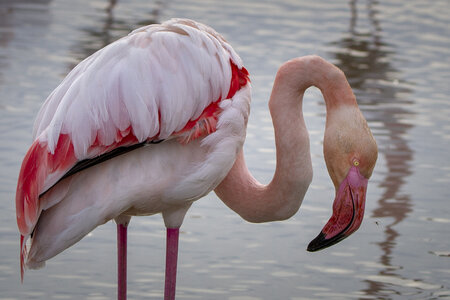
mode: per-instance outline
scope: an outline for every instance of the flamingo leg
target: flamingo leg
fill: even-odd
[[[127,294],[127,229],[128,223],[123,224],[117,223],[117,232],[118,266],[118,300],[126,300]]]
[[[177,262],[178,250],[179,232],[179,228],[167,228],[166,253],[166,262],[165,281],[164,300],[175,300],[176,286]]]

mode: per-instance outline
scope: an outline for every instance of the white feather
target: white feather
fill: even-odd
[[[231,74],[230,59],[237,65],[241,64],[240,59],[224,39],[210,28],[192,21],[175,19],[159,25],[152,25],[135,30],[127,36],[105,47],[83,61],[66,77],[60,85],[47,99],[37,117],[34,128],[34,137],[47,142],[49,151],[53,153],[61,133],[70,134],[77,159],[83,159],[89,156],[87,151],[97,138],[106,146],[114,143],[117,131],[123,131],[132,126],[133,133],[140,142],[153,137],[159,133],[158,139],[165,139],[183,128],[189,120],[195,120],[209,104],[226,96],[229,90]],[[158,111],[161,117],[159,121]]]

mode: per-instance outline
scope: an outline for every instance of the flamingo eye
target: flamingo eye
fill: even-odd
[[[359,167],[359,163],[360,164],[358,160],[354,160],[353,163],[353,165],[357,167],[358,165]]]

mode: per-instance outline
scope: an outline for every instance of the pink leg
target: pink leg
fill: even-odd
[[[179,233],[179,228],[167,228],[166,253],[166,264],[165,283],[164,300],[175,300],[176,284],[177,262],[178,247]]]
[[[118,260],[118,300],[126,300],[127,288],[127,227],[127,223],[123,224],[117,224],[117,238]]]

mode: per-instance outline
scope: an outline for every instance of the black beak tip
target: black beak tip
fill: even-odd
[[[323,232],[319,232],[321,233],[314,239],[310,242],[307,248],[307,251],[311,252],[315,252],[321,250],[322,248],[323,241],[325,240],[325,236]]]
[[[311,252],[315,252],[329,247],[339,242],[348,236],[343,233],[341,233],[331,238],[327,239],[325,238],[325,234],[321,231],[319,235],[314,239],[310,242],[307,248],[307,251]]]

